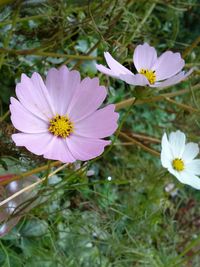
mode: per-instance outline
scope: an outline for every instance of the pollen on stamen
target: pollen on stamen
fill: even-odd
[[[154,84],[156,80],[156,78],[155,69],[154,71],[145,69],[141,69],[139,73],[144,75],[148,80],[150,84]]]
[[[185,165],[182,159],[178,158],[176,158],[172,161],[172,165],[174,169],[175,170],[179,172],[184,170],[185,166]]]
[[[73,123],[69,120],[68,116],[55,115],[49,122],[49,129],[48,127],[49,132],[56,136],[64,138],[68,137],[71,133],[73,133],[74,128]]]

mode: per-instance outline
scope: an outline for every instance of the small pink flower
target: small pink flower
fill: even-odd
[[[104,55],[109,68],[104,67],[106,66],[96,64],[96,68],[101,72],[105,74],[122,80],[129,84],[134,85],[146,86],[147,85],[151,87],[167,87],[179,83],[191,74],[193,70],[192,69],[186,73],[183,71],[181,71],[185,64],[184,60],[181,57],[180,53],[174,53],[170,51],[164,52],[161,56],[157,57],[157,53],[154,47],[149,46],[146,42],[142,45],[138,45],[134,51],[133,60],[134,65],[138,72],[138,74],[134,74],[115,60],[108,52],[105,52]]]
[[[77,160],[85,161],[96,157],[103,153],[105,146],[110,144],[110,141],[104,140],[102,138],[110,136],[117,128],[118,113],[114,112],[115,106],[111,105],[98,109],[103,102],[107,94],[105,87],[99,85],[99,78],[86,78],[81,81],[79,71],[69,71],[65,65],[59,69],[51,68],[48,72],[45,84],[38,73],[34,73],[31,78],[22,73],[21,81],[16,87],[16,94],[19,100],[12,97],[10,107],[12,124],[22,133],[13,134],[12,137],[17,146],[25,146],[28,150],[37,155],[42,155],[48,159],[59,160],[63,162],[73,162]]]

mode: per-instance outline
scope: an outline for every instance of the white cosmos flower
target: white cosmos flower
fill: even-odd
[[[163,136],[162,141],[161,162],[163,167],[168,169],[168,171],[176,177],[181,183],[189,185],[197,189],[200,189],[200,178],[196,175],[200,175],[200,159],[195,159],[195,158],[199,152],[198,144],[190,142],[190,143],[185,144],[186,138],[184,133],[178,130],[178,131],[170,133],[169,140],[165,132]]]
[[[106,61],[109,68],[106,67],[100,64],[96,64],[96,68],[101,72],[109,76],[120,79],[131,85],[146,86],[162,88],[177,84],[185,79],[192,73],[193,69],[189,70],[188,72],[182,71],[185,64],[185,62],[181,57],[180,53],[175,53],[171,51],[167,51],[158,57],[155,48],[146,43],[136,46],[133,56],[133,62],[138,73],[134,74],[129,70],[114,59],[108,52],[104,52],[104,56]]]

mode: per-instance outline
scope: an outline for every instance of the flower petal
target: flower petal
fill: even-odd
[[[180,182],[184,184],[189,185],[197,189],[200,189],[200,178],[195,175],[195,174],[190,172],[187,170],[186,170],[179,172],[175,170],[171,167],[172,168],[168,168],[168,171],[176,177],[179,181]]]
[[[52,141],[48,147],[48,148],[44,154],[44,157],[48,159],[56,160],[60,160],[62,162],[67,163],[71,163],[76,161],[76,160],[73,156],[71,152],[70,152],[65,139],[58,137],[54,136]]]
[[[79,121],[93,113],[103,102],[106,96],[107,92],[105,87],[103,86],[99,86],[99,80],[100,79],[96,78],[91,79],[88,77],[83,80],[82,81],[79,88],[71,101],[71,102],[67,111],[67,113],[72,121],[75,123]]]
[[[199,148],[198,144],[190,142],[191,143],[187,143],[185,147],[185,149],[183,153],[182,157],[185,162],[189,162],[193,160],[198,154],[199,152]]]
[[[149,46],[147,43],[142,44],[144,45],[138,45],[135,49],[133,57],[133,61],[136,68],[139,73],[141,69],[146,69],[151,70],[153,65],[154,65],[157,59],[157,53],[154,47]]]
[[[112,71],[113,72],[118,76],[120,74],[132,74],[132,72],[130,71],[122,65],[111,56],[109,52],[104,52],[104,56],[108,65]]]
[[[65,115],[66,113],[71,100],[76,91],[76,90],[80,84],[80,75],[78,71],[72,70],[74,71],[69,71],[67,67],[66,66],[62,66],[61,68],[57,70],[58,69],[53,68],[48,71],[46,81],[46,86],[48,90],[54,105],[56,113],[60,115]]]
[[[22,105],[19,101],[12,97],[11,98],[10,110],[11,112],[11,120],[15,128],[19,130],[20,131],[27,133],[40,133],[47,132],[48,130],[48,126],[47,122],[46,122],[38,117],[37,117],[26,109]]]
[[[28,150],[37,155],[41,155],[45,153],[53,139],[53,135],[52,135],[48,133],[32,134],[22,133],[12,134],[12,138],[16,145],[17,146],[23,146],[27,148]]]
[[[110,141],[103,140],[99,139],[89,138],[73,135],[66,139],[66,141],[71,152],[76,159],[86,161],[84,160],[89,160],[93,158],[95,158],[103,153],[104,149],[104,147],[110,144]]]
[[[32,77],[30,78],[23,74],[22,73],[21,82],[17,84],[16,89],[16,94],[22,105],[36,116],[42,119],[47,120],[53,116],[53,106],[51,102],[49,94],[45,86],[41,77],[38,73],[33,73]]]
[[[191,186],[196,189],[200,189],[200,178],[193,173],[191,173],[185,170],[186,171],[180,172],[179,179],[179,181],[183,183]]]
[[[132,75],[134,74],[121,74],[119,75],[120,79],[121,79],[127,83],[132,85],[136,85],[143,86],[149,85],[149,81],[148,80],[144,75],[140,74]]]
[[[162,148],[161,153],[161,162],[163,167],[168,168],[171,166],[171,161],[172,163],[173,156],[170,144],[169,145],[168,139],[166,134],[165,132],[162,138],[161,145]]]
[[[118,117],[119,117],[118,113],[114,112],[115,106],[113,105],[109,105],[104,108],[98,110],[91,115],[85,119],[82,120],[75,124],[75,133],[78,135],[87,137],[98,138],[103,138],[112,135],[118,127],[117,122]]]
[[[171,77],[166,80],[161,82],[157,82],[154,84],[150,85],[151,87],[155,87],[162,88],[177,84],[178,83],[186,79],[193,71],[193,69],[192,69],[186,73],[183,71],[179,73],[178,74]]]
[[[179,72],[181,71],[185,64],[184,60],[182,59],[180,53],[174,53],[170,51],[166,51],[159,57],[155,63],[152,68],[152,70],[155,70],[156,74],[156,81],[158,81],[166,79],[173,76]]]
[[[102,73],[115,78],[118,78],[119,75],[115,74],[113,71],[108,68],[107,68],[101,64],[97,64],[95,65],[98,71],[102,72]]]
[[[200,175],[200,159],[197,159],[193,160],[191,162],[187,163],[185,167],[186,171],[187,171],[196,175]]]
[[[169,142],[171,146],[171,148],[173,155],[174,158],[182,158],[183,152],[185,149],[185,144],[186,138],[184,133],[178,130],[178,131],[170,133],[169,138]]]

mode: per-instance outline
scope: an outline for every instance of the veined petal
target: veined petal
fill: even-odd
[[[10,110],[11,112],[11,120],[14,126],[14,127],[20,131],[27,133],[43,133],[48,131],[48,123],[38,117],[37,117],[25,108],[19,101],[12,97],[11,98]]]
[[[73,156],[71,152],[70,152],[65,139],[63,138],[58,137],[54,136],[52,141],[48,147],[44,154],[44,158],[55,160],[59,160],[64,163],[71,163],[76,161],[76,160]]]
[[[187,171],[196,175],[200,175],[200,159],[195,159],[190,162],[186,164],[185,169]]]
[[[96,157],[102,154],[104,150],[105,146],[109,145],[110,143],[110,141],[103,140],[99,139],[82,137],[81,136],[71,135],[70,137],[66,139],[66,141],[70,151],[74,157],[75,158],[78,160],[83,160],[83,161],[91,159]]]
[[[111,56],[109,52],[104,52],[104,56],[108,65],[110,68],[115,74],[115,75],[124,74],[132,74],[132,72],[130,71],[122,65]]]
[[[48,71],[46,81],[46,86],[52,99],[55,110],[56,113],[60,115],[65,115],[67,111],[69,105],[77,89],[80,84],[80,75],[78,71],[72,70],[74,71],[69,71],[67,67],[66,66],[62,66],[61,68],[57,70],[58,69],[53,68]]]
[[[178,83],[186,79],[193,71],[193,69],[192,69],[186,73],[183,71],[182,71],[176,75],[173,75],[175,76],[169,78],[166,80],[161,82],[157,82],[154,84],[150,85],[151,87],[155,87],[162,88],[177,84]]]
[[[33,74],[31,78],[27,77],[24,73],[21,77],[21,82],[17,84],[16,89],[16,94],[22,105],[36,116],[44,120],[47,120],[53,116],[54,112],[53,106],[48,92],[45,86],[41,77],[38,73],[33,73]]]
[[[185,149],[185,142],[186,138],[184,133],[178,130],[178,131],[170,133],[169,138],[169,142],[171,146],[171,148],[174,158],[182,158],[183,153]]]
[[[166,79],[175,75],[181,71],[185,64],[184,60],[182,59],[180,53],[174,53],[170,51],[166,51],[159,57],[155,63],[152,68],[152,70],[155,70],[156,74],[156,81],[158,81]]]
[[[193,160],[198,154],[199,152],[199,148],[198,144],[190,142],[191,143],[187,143],[185,147],[185,149],[183,153],[182,157],[185,162],[189,162]]]
[[[98,110],[88,117],[87,118],[82,120],[75,124],[75,130],[74,130],[77,135],[94,138],[103,138],[112,135],[118,127],[117,122],[118,117],[119,117],[118,113],[114,112],[115,106],[113,105],[109,105],[104,108]]]
[[[135,50],[134,52],[133,59],[134,64],[138,72],[140,72],[141,69],[146,69],[151,70],[157,59],[157,53],[154,47],[149,46],[147,43],[142,44],[144,45],[138,45]]]
[[[140,74],[135,74],[137,75],[131,74],[121,74],[119,75],[120,79],[121,79],[127,83],[133,85],[137,85],[144,86],[149,85],[149,81],[148,80],[144,75]]]
[[[53,135],[52,135],[49,133],[32,134],[24,133],[16,133],[18,134],[13,134],[12,137],[13,140],[17,146],[23,146],[27,148],[28,150],[37,155],[43,155],[48,148],[51,143],[51,142],[53,139]]]
[[[104,86],[100,86],[99,83],[99,79],[97,78],[90,79],[88,76],[87,78],[83,79],[76,93],[71,101],[67,111],[67,113],[72,121],[75,123],[85,118],[91,114],[99,108],[99,107],[103,102],[107,94],[106,88]]]

